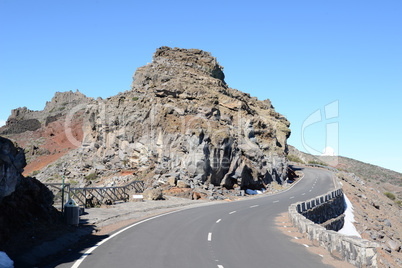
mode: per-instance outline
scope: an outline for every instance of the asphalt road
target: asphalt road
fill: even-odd
[[[296,202],[309,199],[333,189],[332,173],[326,170],[311,168],[302,168],[305,176],[300,182],[286,192],[235,202],[221,203],[183,210],[154,218],[138,223],[124,231],[115,234],[106,241],[101,242],[91,248],[83,250],[84,256],[79,261],[66,262],[58,267],[90,268],[95,267],[130,267],[197,268],[217,267],[222,268],[247,267],[327,267],[321,261],[321,257],[309,252],[304,246],[291,242],[289,237],[277,230],[275,222],[276,217],[287,210],[289,205]]]

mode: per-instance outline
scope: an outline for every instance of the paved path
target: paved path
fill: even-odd
[[[324,193],[333,188],[332,173],[325,170],[309,168],[302,168],[306,177],[288,191],[275,195],[266,195],[262,197],[235,202],[206,205],[194,208],[181,210],[152,218],[136,223],[124,231],[116,233],[94,246],[83,250],[80,254],[85,253],[80,259],[63,263],[57,267],[95,267],[162,267],[166,268],[193,267],[205,268],[210,267],[226,268],[245,267],[326,267],[321,261],[321,257],[308,252],[302,245],[292,243],[289,237],[276,230],[275,218],[280,214],[286,211],[290,204],[299,201],[308,199]]]

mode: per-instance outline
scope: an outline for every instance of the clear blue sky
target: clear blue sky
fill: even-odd
[[[84,0],[34,1],[0,0],[0,120],[7,120],[11,109],[23,106],[36,110],[43,109],[46,101],[51,99],[56,91],[79,90],[88,96],[105,98],[130,88],[133,72],[139,67],[152,60],[152,55],[156,48],[164,45],[185,48],[199,48],[211,52],[224,67],[227,84],[261,99],[270,98],[277,111],[289,118],[292,132],[289,143],[306,152],[305,144],[317,151],[321,152],[327,145],[335,148],[335,153],[402,172],[402,0],[388,1],[342,1],[230,1],[102,1]],[[303,144],[302,139],[302,126],[306,119],[319,108],[322,112],[323,120],[305,128]],[[339,117],[325,119],[324,107],[335,101],[339,103]],[[325,132],[329,122],[338,127],[339,133]]]

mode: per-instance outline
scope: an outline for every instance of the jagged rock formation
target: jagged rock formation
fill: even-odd
[[[29,131],[34,131],[40,129],[44,123],[45,127],[50,123],[56,121],[56,119],[61,117],[79,104],[87,103],[90,100],[86,96],[77,90],[75,93],[71,91],[67,92],[57,92],[50,102],[47,102],[43,111],[36,111],[30,110],[25,107],[13,109],[10,116],[7,121],[5,127],[1,128],[0,134],[4,135],[17,134]]]
[[[8,128],[17,120],[37,119],[41,124],[41,129],[48,128],[61,120],[62,106],[72,114],[77,111],[82,113],[82,145],[66,154],[55,163],[43,169],[36,177],[42,181],[59,179],[64,173],[69,180],[82,186],[94,182],[85,180],[85,175],[94,174],[98,178],[111,176],[122,170],[131,170],[136,175],[142,174],[150,179],[148,185],[155,187],[166,185],[188,191],[189,197],[198,192],[203,194],[195,196],[207,196],[218,187],[226,189],[236,189],[237,193],[241,193],[241,189],[260,189],[273,182],[281,183],[287,178],[287,145],[286,141],[290,134],[289,123],[286,118],[276,112],[268,99],[263,101],[228,86],[224,80],[223,68],[210,53],[196,49],[184,49],[161,47],[154,54],[153,61],[145,66],[138,68],[134,75],[131,90],[106,99],[89,99],[71,92],[57,94],[42,112],[33,112],[24,108],[15,110],[7,123]],[[35,148],[44,154],[53,151],[35,143],[28,155],[36,156]],[[85,102],[84,110],[80,105]]]
[[[237,188],[261,188],[273,181],[280,183],[286,179],[287,169],[287,146],[286,141],[290,134],[289,123],[282,115],[276,113],[269,100],[261,101],[237,90],[228,87],[224,80],[223,68],[210,53],[195,49],[184,49],[161,47],[155,52],[152,63],[137,69],[133,77],[132,89],[107,99],[90,102],[86,111],[83,128],[84,134],[82,146],[68,156],[69,161],[66,165],[69,176],[92,173],[103,174],[107,170],[135,169],[145,171],[154,172],[154,186],[165,183],[173,177],[176,185],[185,183],[189,188],[196,189],[204,185],[222,186],[228,189]]]
[[[0,134],[18,143],[18,145],[24,148],[28,165],[26,166],[24,175],[27,175],[53,162],[71,150],[79,146],[82,139],[82,115],[85,110],[86,104],[91,100],[77,90],[76,92],[56,92],[51,101],[46,103],[44,110],[38,111],[34,111],[30,110],[25,107],[12,110],[11,114],[7,121],[6,126],[0,128]],[[72,144],[70,140],[78,141]]]
[[[0,230],[0,250],[5,250],[7,246],[7,241],[15,235],[26,228],[33,228],[42,224],[47,224],[56,222],[60,218],[57,211],[53,207],[53,194],[48,188],[34,178],[26,178],[21,175],[22,170],[26,164],[24,154],[22,149],[15,146],[10,140],[0,137]]]
[[[16,148],[10,140],[0,137],[0,203],[3,198],[12,194],[15,190],[16,185],[21,181],[23,168],[26,164],[25,160],[24,151],[20,148]]]

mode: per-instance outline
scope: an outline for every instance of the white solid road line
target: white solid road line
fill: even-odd
[[[155,216],[141,221],[133,224],[113,234],[107,238],[101,241],[92,247],[88,249],[85,253],[81,255],[81,257],[77,260],[75,262],[71,268],[78,268],[85,259],[88,256],[99,246],[116,236],[125,231],[133,227],[145,222],[161,217],[178,212],[179,210],[178,211],[174,211]]]
[[[235,211],[233,211],[228,214],[233,214],[237,212]]]
[[[225,268],[221,265],[217,265],[218,267],[219,268]]]
[[[302,245],[308,248],[309,246],[305,244]]]
[[[258,205],[252,205],[254,206],[250,206],[250,208],[254,208],[260,206]]]
[[[218,223],[222,220],[220,219],[219,219],[215,222]]]
[[[212,241],[212,233],[208,233],[208,240],[209,242]]]

